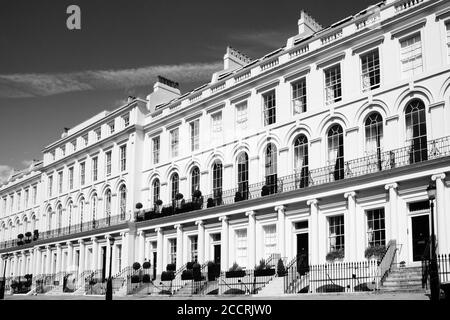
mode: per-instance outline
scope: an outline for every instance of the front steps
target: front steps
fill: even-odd
[[[381,292],[410,292],[425,293],[425,289],[422,286],[422,271],[421,267],[404,267],[400,268],[396,268],[391,271],[383,283],[380,289]]]
[[[283,277],[274,277],[272,281],[271,281],[258,292],[258,296],[279,296],[284,294],[284,282],[285,278]]]

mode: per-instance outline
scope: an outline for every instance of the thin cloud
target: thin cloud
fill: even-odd
[[[247,46],[262,46],[268,48],[278,48],[284,46],[287,38],[290,35],[285,32],[269,30],[267,31],[243,32],[235,33],[230,35],[230,39],[246,45]]]
[[[8,179],[14,171],[15,170],[11,167],[6,165],[0,165],[0,184],[1,184],[7,181]]]
[[[117,70],[92,70],[68,73],[44,74],[33,73],[25,74],[18,74],[0,75],[0,97],[7,98],[24,98],[55,95],[64,93],[81,91],[98,90],[129,89],[135,87],[152,85],[158,75],[162,75],[172,79],[178,82],[186,83],[209,80],[212,74],[222,68],[222,62],[215,62],[213,63],[188,63],[177,65],[160,65]]]

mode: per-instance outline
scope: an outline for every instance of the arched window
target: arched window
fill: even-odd
[[[413,163],[422,161],[427,160],[427,143],[426,120],[425,106],[423,102],[419,99],[415,99],[410,101],[406,108],[405,112],[406,128],[406,145],[410,147],[410,163]]]
[[[59,231],[62,227],[63,211],[63,209],[61,204],[59,204],[57,208],[57,228]]]
[[[48,224],[47,226],[47,230],[51,230],[52,228],[52,211],[53,211],[51,207],[50,207],[47,212],[47,220]]]
[[[199,190],[200,190],[200,171],[198,167],[194,167],[192,170],[191,175],[191,194],[192,198],[193,196],[194,191]]]
[[[171,178],[171,200],[174,201],[176,200],[176,196],[179,192],[179,177],[177,173],[174,173]]]
[[[96,192],[92,197],[91,204],[91,208],[92,220],[95,221],[97,217],[97,213],[98,199]]]
[[[265,155],[265,168],[266,186],[267,186],[269,190],[269,194],[272,194],[277,192],[277,149],[276,147],[273,143],[269,143],[266,148]]]
[[[111,215],[111,209],[112,197],[111,190],[109,189],[107,189],[105,193],[105,211],[106,217],[110,217]]]
[[[153,204],[155,205],[158,199],[159,201],[160,197],[160,183],[159,179],[155,179],[153,182],[152,186],[153,194]]]
[[[83,223],[83,217],[85,214],[85,199],[83,198],[81,198],[79,204],[79,222],[81,226]]]
[[[14,239],[15,236],[14,231],[14,226],[12,222],[12,220],[9,225],[9,239]]]
[[[222,188],[223,180],[222,182],[223,172],[223,168],[222,163],[218,160],[214,162],[213,169],[213,197],[215,202],[219,205],[221,204],[222,194]]]
[[[308,140],[305,135],[300,135],[295,139],[294,144],[294,169],[296,177],[296,188],[302,188],[308,186],[309,182],[308,156]]]
[[[67,218],[67,225],[69,228],[70,231],[70,227],[72,223],[73,215],[73,202],[71,201],[69,201],[67,208],[68,213]]]
[[[238,175],[238,191],[243,199],[248,199],[249,192],[248,188],[249,170],[248,156],[246,152],[241,152],[243,153],[240,153],[237,159]]]
[[[366,153],[369,157],[369,164],[368,162],[369,169],[375,166],[378,170],[382,170],[381,157],[381,153],[383,138],[383,119],[379,113],[371,113],[367,118],[365,122],[365,143]]]
[[[119,205],[120,211],[121,219],[125,219],[126,211],[127,192],[126,187],[125,185],[122,185],[119,190],[119,194],[120,196],[119,201],[120,201]]]
[[[334,180],[339,180],[344,178],[344,155],[343,132],[343,128],[338,124],[334,124],[328,131],[328,160],[333,169],[332,168],[333,176]]]

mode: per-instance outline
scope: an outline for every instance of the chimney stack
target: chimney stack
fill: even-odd
[[[68,136],[68,132],[70,128],[65,127],[62,134],[61,133],[61,138],[64,138]]]
[[[299,35],[298,33],[299,38],[304,38],[319,31],[323,29],[323,27],[312,17],[303,10],[302,9],[300,18],[298,21],[298,29]]]
[[[182,95],[179,89],[179,83],[173,81],[161,76],[158,76],[157,81],[153,87],[153,92],[147,96],[148,103],[147,104],[147,108],[151,113],[155,111],[155,107],[162,104],[166,103]]]
[[[231,71],[239,68],[251,62],[251,60],[248,56],[229,46],[228,45],[226,53],[224,56],[224,70],[226,70]]]

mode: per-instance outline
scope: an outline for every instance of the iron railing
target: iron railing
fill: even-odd
[[[256,294],[263,288],[275,277],[276,273],[276,269],[269,269],[273,272],[269,273],[265,273],[258,274],[259,271],[250,269],[246,270],[242,270],[241,274],[234,272],[222,272],[218,280],[218,288],[219,286],[218,294],[231,294],[235,295],[240,294]],[[264,272],[269,270],[263,270]]]
[[[308,276],[309,269],[309,265],[305,263],[306,255],[296,255],[288,264],[285,271],[284,278],[284,293],[297,293],[303,289],[308,285],[304,284]]]
[[[387,151],[379,151],[374,154],[352,160],[346,161],[339,165],[332,164],[319,168],[310,170],[306,167],[293,174],[281,177],[275,175],[265,178],[260,182],[252,184],[246,184],[242,187],[225,190],[221,190],[220,194],[214,193],[203,195],[199,198],[195,198],[175,200],[161,206],[161,210],[152,209],[141,214],[137,221],[144,221],[207,208],[227,205],[242,201],[259,198],[270,195],[283,193],[295,190],[304,189],[315,186],[366,175],[378,172],[390,170],[443,157],[450,156],[450,136],[428,141],[426,145],[417,144]]]
[[[386,251],[381,260],[378,267],[378,279],[377,288],[378,290],[381,286],[383,282],[391,270],[392,267],[395,263],[397,255],[397,245],[396,240],[390,240],[387,247]]]
[[[116,215],[97,220],[90,221],[79,224],[69,226],[41,232],[40,231],[37,240],[46,240],[64,236],[69,235],[77,234],[83,232],[106,228],[112,226],[118,225],[125,222],[126,218],[124,215]],[[11,240],[0,242],[0,249],[10,248],[18,246],[18,239]]]

